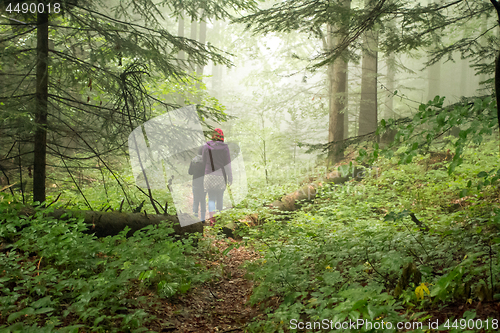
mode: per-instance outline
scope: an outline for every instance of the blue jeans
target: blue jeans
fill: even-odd
[[[216,209],[220,212],[223,208],[223,198],[224,190],[209,190],[208,193],[209,202],[208,203],[209,213],[211,213],[211,218],[213,214],[213,213]]]
[[[206,220],[205,219],[206,211],[206,193],[203,187],[194,187],[192,188],[193,192],[193,212],[196,217],[198,217],[198,210],[200,206],[200,215],[199,219],[202,221]]]

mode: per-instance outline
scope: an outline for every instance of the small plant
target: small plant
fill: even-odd
[[[152,315],[141,309],[147,299],[139,295],[141,289],[154,288],[160,297],[169,297],[186,292],[194,285],[206,280],[209,276],[192,256],[194,252],[193,240],[176,241],[170,236],[173,230],[162,225],[146,227],[127,239],[128,227],[116,236],[101,239],[82,233],[88,229],[82,219],[70,218],[64,221],[56,220],[46,216],[47,211],[36,207],[34,215],[29,217],[18,213],[20,206],[9,195],[1,195],[0,200],[1,219],[0,234],[3,249],[0,253],[0,330],[7,332],[36,327],[49,331],[59,329],[78,331],[79,327],[96,332],[134,330],[138,329],[151,319]]]

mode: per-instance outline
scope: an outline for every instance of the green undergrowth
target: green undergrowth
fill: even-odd
[[[210,274],[197,264],[194,254],[197,250],[193,245],[193,238],[175,242],[171,235],[174,230],[163,225],[146,227],[127,239],[127,229],[116,236],[99,239],[83,232],[88,228],[82,219],[72,218],[65,221],[57,221],[43,214],[49,210],[38,209],[33,217],[20,214],[21,205],[13,201],[12,197],[2,194],[0,198],[0,239],[1,243],[0,260],[0,332],[77,332],[81,331],[104,332],[137,332],[146,330],[143,326],[155,317],[149,312],[150,303],[154,298],[152,293],[162,297],[170,297],[186,292],[193,286],[209,278]]]
[[[266,319],[253,322],[248,328],[253,332],[277,332],[313,330],[315,326],[307,326],[307,322],[317,322],[316,331],[340,331],[334,325],[365,320],[364,325],[343,327],[342,332],[395,332],[397,323],[406,323],[404,331],[424,332],[438,324],[440,329],[452,332],[477,331],[480,323],[484,331],[498,331],[498,318],[487,317],[475,311],[475,303],[500,300],[500,267],[499,263],[500,211],[498,180],[500,170],[498,142],[494,140],[465,150],[462,163],[450,176],[447,170],[447,162],[437,160],[431,155],[417,155],[411,164],[402,165],[397,163],[397,158],[378,160],[378,172],[373,172],[360,182],[352,180],[342,185],[324,185],[313,202],[304,205],[285,220],[277,216],[268,218],[261,227],[249,229],[245,239],[264,255],[261,260],[247,264],[248,275],[256,284],[250,302],[261,307],[267,315]],[[436,315],[445,307],[456,308],[457,315],[446,322]],[[460,305],[468,310],[458,314]]]

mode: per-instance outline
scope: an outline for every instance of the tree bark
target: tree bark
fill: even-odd
[[[440,95],[441,75],[440,77],[441,69],[441,63],[442,62],[438,61],[427,69],[428,73],[428,93],[427,100],[433,100],[435,96]],[[438,0],[434,0],[434,2],[440,1]]]
[[[428,93],[427,100],[433,100],[435,96],[440,95],[440,85],[441,77],[440,79],[441,65],[439,61],[428,68]]]
[[[183,37],[185,36],[184,27],[184,23],[183,12],[181,12],[179,17],[178,26],[178,35],[179,37]],[[185,52],[183,51],[179,51],[177,56],[178,58],[177,63],[178,61],[178,65],[185,69]],[[177,96],[177,104],[180,106],[184,106],[184,103],[185,104],[183,95],[180,91]]]
[[[193,19],[192,18],[191,24],[190,39],[192,40],[196,40],[197,36],[197,21]],[[195,71],[196,69],[196,65],[193,63],[191,63],[190,66],[192,71]]]
[[[221,82],[222,66],[212,63],[212,86],[211,84],[212,91],[212,95],[217,98],[221,97],[220,96]],[[221,30],[221,24],[218,20],[214,23],[213,34],[216,38],[220,38]]]
[[[41,203],[45,201],[46,197],[45,185],[46,173],[46,153],[47,131],[47,119],[48,113],[47,109],[48,103],[48,13],[37,13],[37,54],[36,77],[36,98],[35,115],[36,131],[34,137],[34,161],[33,184],[33,200]]]
[[[313,200],[316,196],[318,188],[323,186],[323,184],[343,184],[352,179],[360,181],[368,175],[366,174],[372,174],[374,170],[378,177],[378,169],[368,170],[355,166],[351,171],[344,174],[338,171],[334,171],[327,174],[324,178],[318,179],[304,186],[295,192],[285,195],[279,200],[274,201],[270,206],[274,210],[273,213],[278,213],[285,211],[293,211],[301,207],[303,201],[307,202]]]
[[[500,56],[500,52],[499,55],[496,60],[495,77],[495,92],[497,104],[497,117],[499,128],[499,136],[500,134],[500,110],[499,112],[500,104]],[[500,3],[496,0],[490,0],[494,6],[496,10],[498,17],[498,21],[500,27]]]
[[[349,137],[349,84],[348,86],[349,80],[349,74],[347,69],[346,71],[346,83],[345,102],[345,106],[343,114],[344,114],[344,127],[343,134],[344,139],[348,139]]]
[[[394,118],[394,102],[395,80],[395,55],[391,52],[387,57],[386,61],[387,71],[387,75],[386,77],[387,81],[386,86],[388,91],[385,99],[385,103],[384,114],[383,118],[386,119]]]
[[[184,23],[183,12],[181,12],[179,17],[178,26],[178,36],[180,37],[184,37],[185,33],[184,32]],[[179,66],[184,66],[185,54],[185,52],[181,50],[181,51],[178,52],[178,62]]]
[[[201,20],[199,26],[200,26],[199,35],[199,40],[198,40],[201,44],[205,44],[206,40],[206,33],[207,25],[206,21]],[[199,77],[200,75],[200,80],[202,80],[201,76],[202,76],[204,71],[204,67],[202,64],[198,64],[196,72]],[[197,82],[196,85],[197,90],[201,89],[200,88],[200,82]]]
[[[329,104],[329,134],[328,139],[330,143],[328,154],[328,159],[330,163],[336,163],[343,159],[344,156],[342,139],[344,139],[344,110],[347,104],[345,97],[347,90],[347,77],[348,63],[342,57],[338,57],[335,61],[328,66]],[[346,33],[347,26],[340,22],[337,31],[329,24],[327,28],[328,48],[331,50],[342,41]],[[343,6],[350,7],[350,0],[343,0]]]
[[[205,44],[206,40],[207,27],[207,23],[204,21],[200,21],[199,39],[199,43],[204,44]],[[202,75],[203,75],[204,70],[204,66],[200,64],[198,64],[197,69],[197,75],[201,76]]]
[[[358,135],[363,135],[376,131],[378,122],[377,93],[377,72],[378,68],[377,64],[378,60],[378,54],[377,50],[378,44],[378,36],[377,32],[372,30],[364,33],[363,40],[362,73],[360,110],[359,119],[359,126]],[[370,1],[366,0],[366,6],[369,6]]]
[[[395,118],[394,106],[394,102],[395,80],[395,72],[396,74],[395,65],[395,56],[392,52],[387,56],[386,61],[387,73],[386,80],[387,78],[386,85],[387,89],[385,101],[384,102],[385,106],[384,110],[383,119]],[[393,130],[387,129],[385,133],[381,137],[381,144],[387,144],[391,143],[394,139],[397,130]]]
[[[488,42],[486,34],[485,34],[488,29],[488,20],[486,14],[482,19],[481,33],[484,34],[480,41],[483,47],[489,47]],[[479,76],[479,83],[481,87],[481,82],[483,82],[487,80],[487,78],[486,74],[482,73]],[[482,64],[486,64],[486,61],[483,61]],[[480,90],[483,90],[485,88],[480,88]]]
[[[195,232],[203,233],[203,223],[199,222],[183,227],[180,226],[177,216],[152,215],[141,213],[100,212],[96,211],[76,211],[58,209],[47,215],[59,220],[66,220],[72,217],[81,217],[90,228],[85,232],[89,234],[94,234],[98,237],[104,237],[116,235],[128,226],[131,229],[126,236],[132,236],[135,231],[150,225],[156,225],[162,223],[169,223],[174,230],[174,234],[183,237]],[[21,212],[24,215],[33,215],[34,211],[29,208]]]
[[[468,95],[469,77],[469,63],[467,59],[461,59],[461,64],[460,85],[460,91],[459,95],[464,97]]]
[[[344,139],[344,115],[343,111],[346,105],[345,101],[346,83],[347,62],[339,58],[335,62],[332,66],[329,80],[330,82],[330,98],[329,107],[330,111],[329,126],[329,142],[337,142],[330,146],[329,157],[332,163],[336,163],[343,159],[344,155],[342,143],[341,141]]]
[[[495,80],[495,91],[497,103],[497,116],[499,128],[499,132],[500,130],[500,110],[499,112],[500,104],[500,53],[496,60]],[[500,13],[499,11],[499,15],[500,17]]]

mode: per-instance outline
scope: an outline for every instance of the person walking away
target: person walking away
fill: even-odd
[[[203,147],[202,145],[198,150],[197,155],[193,159],[190,164],[189,168],[188,173],[193,176],[192,184],[193,202],[193,212],[196,218],[198,218],[198,211],[200,211],[199,221],[204,221],[206,213],[206,193],[204,188],[204,184],[205,166],[202,155]]]
[[[216,128],[212,136],[212,140],[207,142],[203,147],[202,156],[205,166],[204,188],[208,195],[208,205],[210,221],[210,225],[214,225],[215,221],[214,215],[216,210],[220,212],[223,208],[223,197],[226,186],[231,184],[234,178],[232,178],[230,153],[228,145],[224,143],[224,137],[222,129]]]

